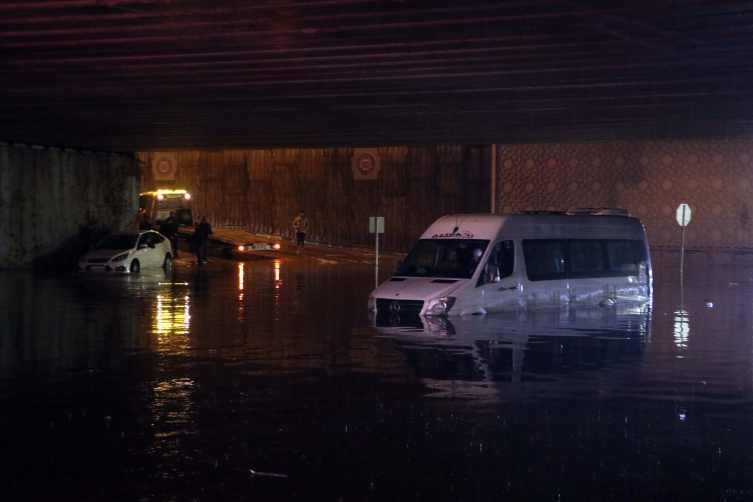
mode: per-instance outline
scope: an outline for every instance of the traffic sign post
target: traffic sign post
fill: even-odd
[[[682,228],[681,262],[680,276],[681,288],[682,290],[683,280],[684,256],[685,230],[686,226],[688,225],[691,219],[691,210],[688,204],[681,203],[677,210],[676,215],[676,219],[678,223]]]
[[[369,232],[375,234],[375,288],[378,287],[378,268],[379,248],[378,244],[379,240],[379,234],[384,232],[384,217],[369,217]]]

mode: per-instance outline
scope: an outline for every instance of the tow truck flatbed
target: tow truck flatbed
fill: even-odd
[[[220,247],[227,250],[250,251],[272,251],[280,248],[279,244],[271,242],[254,234],[240,230],[218,227],[220,228],[212,228],[212,233],[209,237],[209,244],[216,247]],[[180,225],[178,232],[178,236],[184,239],[193,238],[195,228],[190,226]]]

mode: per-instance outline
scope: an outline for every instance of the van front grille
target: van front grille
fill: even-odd
[[[419,315],[422,309],[424,302],[420,300],[403,300],[381,299],[376,299],[377,310],[377,314],[392,315]]]

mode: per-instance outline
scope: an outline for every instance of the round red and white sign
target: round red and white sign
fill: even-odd
[[[162,156],[157,160],[155,164],[157,173],[162,176],[167,176],[173,173],[173,164],[170,158],[166,156]]]

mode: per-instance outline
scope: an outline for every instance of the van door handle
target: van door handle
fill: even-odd
[[[518,286],[513,286],[509,287],[502,287],[499,289],[500,291],[505,290],[514,290],[518,289]]]

